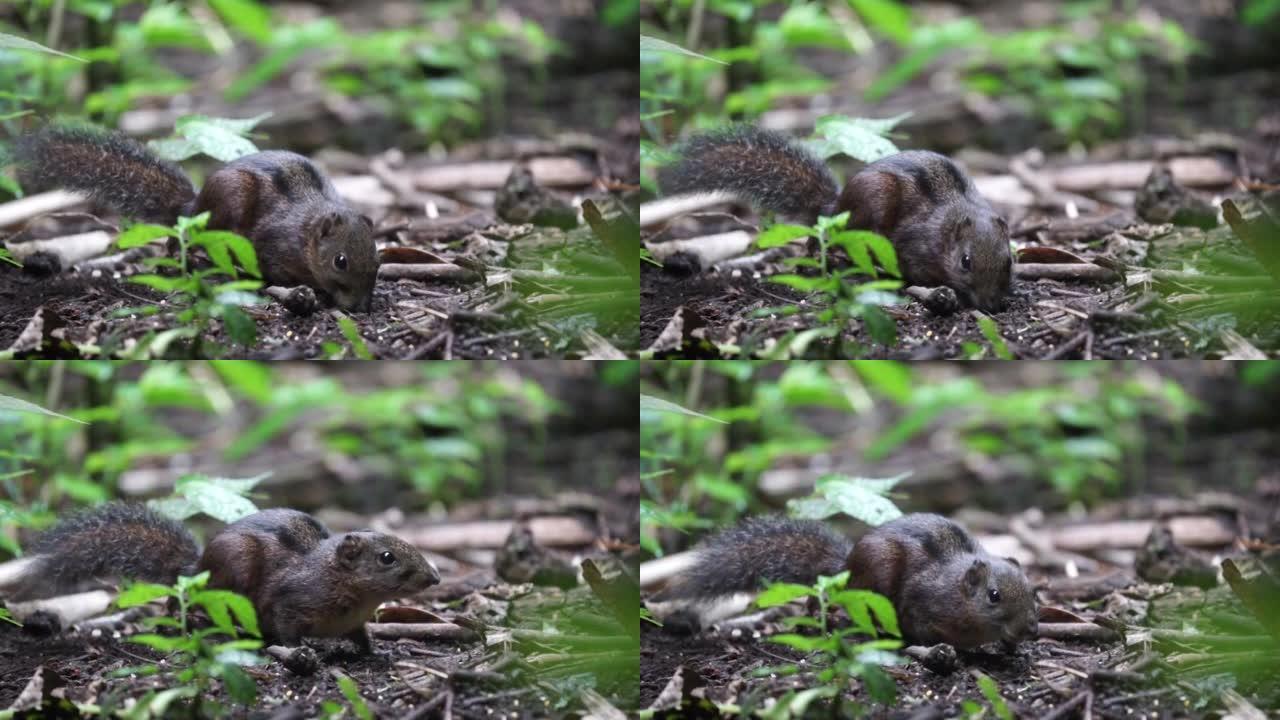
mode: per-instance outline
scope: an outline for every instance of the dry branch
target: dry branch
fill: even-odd
[[[453,623],[368,623],[369,634],[374,638],[391,640],[402,639],[467,642],[480,640],[480,635],[472,630]]]

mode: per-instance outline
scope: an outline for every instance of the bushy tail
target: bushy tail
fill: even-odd
[[[63,520],[35,540],[28,549],[34,563],[23,574],[21,582],[8,594],[19,599],[48,597],[100,587],[105,583],[126,580],[140,580],[170,584],[180,575],[192,575],[200,552],[193,536],[179,523],[137,504],[111,503]]]
[[[830,214],[834,209],[839,193],[839,187],[832,173],[821,160],[794,141],[779,133],[749,125],[738,125],[694,135],[676,149],[681,156],[679,162],[660,169],[659,180],[663,193],[673,195],[726,191],[757,207],[812,223],[820,215]]]
[[[124,215],[143,220],[172,224],[195,195],[192,183],[175,164],[161,159],[140,143],[121,134],[86,126],[51,125],[19,138],[15,145],[14,158],[19,168],[19,179],[26,188],[37,191],[60,188],[83,192],[96,202],[111,208]]]
[[[789,582],[810,585],[821,575],[832,576],[846,569],[846,559],[853,546],[851,541],[821,522],[772,517],[761,517],[747,520],[714,536],[698,549],[696,563],[654,598],[658,601],[709,598],[762,589],[767,582]]]

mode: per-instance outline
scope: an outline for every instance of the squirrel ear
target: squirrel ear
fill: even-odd
[[[1003,558],[1014,566],[1021,568],[1020,562],[1016,558],[1010,557]]]
[[[341,223],[341,218],[337,213],[329,212],[321,218],[319,226],[319,232],[321,237],[325,237],[330,235],[335,227]]]
[[[374,225],[373,221],[367,216],[363,214],[359,216],[361,220],[371,230],[373,229]]]
[[[985,559],[975,558],[971,565],[966,571],[964,580],[967,586],[971,588],[975,588],[985,586],[989,573],[989,566]]]
[[[996,216],[995,221],[997,225],[1001,228],[1001,230],[1006,232],[1010,229],[1007,222],[1002,216]]]
[[[336,555],[339,563],[346,567],[354,567],[362,551],[363,542],[359,536],[352,533],[348,533],[343,537],[338,546]]]

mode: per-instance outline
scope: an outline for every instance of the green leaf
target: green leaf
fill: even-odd
[[[869,384],[881,393],[899,403],[907,403],[913,392],[914,376],[912,370],[904,363],[893,361],[876,361],[856,360],[851,363],[856,372]]]
[[[269,112],[251,118],[243,119],[216,118],[200,115],[183,116],[175,124],[175,131],[180,138],[151,143],[152,147],[164,157],[171,159],[184,159],[196,154],[203,153],[224,162],[228,162],[258,151],[255,145],[243,136],[265,119],[271,116]]]
[[[265,362],[249,361],[209,360],[209,364],[222,380],[242,394],[261,405],[269,402],[273,394],[274,372]]]
[[[853,118],[837,115],[830,115],[819,118],[815,127],[815,138],[808,146],[825,159],[837,154],[844,154],[864,162],[869,163],[899,152],[895,144],[885,136],[896,126],[912,114],[908,112],[889,118],[878,119],[870,118]]]
[[[901,516],[901,512],[887,495],[909,472],[885,479],[857,478],[834,474],[824,476],[817,481],[813,495],[809,497],[789,500],[787,504],[789,513],[794,517],[810,519],[823,519],[842,513],[866,523],[874,527]]]
[[[663,413],[677,414],[700,418],[723,424],[728,424],[721,420],[701,414],[660,398],[642,393],[640,397],[640,410]]]
[[[912,17],[909,9],[895,0],[849,0],[850,4],[869,26],[900,44],[906,44],[912,37]]]
[[[833,20],[821,3],[792,5],[784,12],[777,25],[783,39],[788,46],[795,47],[809,46],[824,47],[839,50],[851,50],[849,41],[840,24]]]
[[[364,340],[360,335],[359,331],[354,321],[349,317],[344,314],[339,314],[337,320],[341,330],[351,346],[353,352],[357,358],[364,360],[372,360],[373,357]]]
[[[782,246],[796,239],[809,236],[814,232],[812,228],[798,225],[778,224],[770,227],[758,236],[756,242],[757,246],[764,249]]]
[[[203,590],[192,595],[192,602],[199,604],[207,610],[215,625],[229,635],[236,636],[236,633],[230,616],[234,614],[235,619],[246,631],[255,636],[261,636],[255,610],[251,601],[239,594],[225,590]]]
[[[810,586],[790,583],[773,583],[756,598],[756,606],[763,608],[773,607],[782,605],[802,597],[814,596],[815,591]]]
[[[1280,13],[1280,0],[1248,0],[1241,10],[1241,18],[1246,24],[1256,26],[1264,24],[1274,16]]]
[[[163,585],[147,583],[134,583],[119,595],[116,601],[117,607],[126,608],[145,604],[159,598],[173,596],[175,591],[170,587]]]
[[[236,270],[230,256],[230,252],[225,244],[214,240],[205,241],[204,237],[207,233],[197,233],[189,245],[194,246],[203,246],[207,254],[216,268],[229,277],[237,277]]]
[[[224,305],[221,314],[225,329],[229,338],[235,343],[247,348],[253,345],[256,339],[256,332],[257,328],[255,320],[239,307],[232,305]],[[226,294],[219,297],[226,298]]]
[[[168,653],[178,650],[184,649],[188,646],[189,642],[188,638],[181,636],[171,637],[152,634],[137,634],[126,638],[127,641],[153,648],[162,652]]]
[[[202,512],[229,524],[258,510],[251,501],[237,493],[235,487],[222,484],[218,479],[194,479],[178,485],[175,497],[147,503],[155,510],[175,519],[183,519]]]
[[[82,62],[87,62],[86,60],[57,51],[21,37],[3,33],[0,33],[0,49],[8,49],[25,51],[40,52],[68,58]]]
[[[863,237],[872,234],[867,231],[854,230],[835,233],[830,237],[830,244],[836,246],[844,248],[855,265],[862,273],[869,276],[876,277],[877,273]]]
[[[207,243],[215,242],[229,249],[239,264],[247,273],[256,278],[261,278],[261,273],[255,249],[251,242],[242,236],[232,232],[215,230],[201,232],[197,236],[200,242]]]
[[[209,4],[226,23],[261,45],[268,44],[272,38],[272,26],[270,13],[258,3],[251,0],[209,0]]]
[[[224,596],[227,591],[200,591],[191,594],[191,601],[203,607],[215,627],[227,635],[235,637],[236,633]]]
[[[6,411],[46,415],[44,416],[54,417],[82,424],[87,424],[82,421],[71,418],[49,410],[30,402],[18,398],[5,395],[0,395],[0,412]]]
[[[901,633],[898,622],[895,609],[890,600],[882,595],[866,590],[844,590],[831,595],[831,601],[837,603],[846,608],[852,617],[855,612],[862,614],[869,612],[874,615],[875,620],[885,632],[895,637],[900,637]]]
[[[640,34],[640,50],[643,60],[643,54],[647,52],[652,53],[661,53],[682,55],[701,59],[726,66],[727,63],[693,52],[673,43],[653,37]]]
[[[257,696],[257,687],[255,681],[242,668],[235,664],[225,663],[220,665],[219,675],[223,681],[229,695],[237,702],[243,705],[250,705]]]
[[[152,288],[167,293],[188,289],[190,284],[190,279],[183,277],[166,277],[155,275],[145,274],[147,275],[137,275],[129,277],[127,281],[137,284]]]
[[[833,292],[839,283],[839,279],[824,277],[809,277],[787,274],[770,276],[766,278],[771,282],[794,288],[803,292],[813,292],[818,291]]]
[[[982,314],[978,319],[979,328],[984,336],[991,345],[994,353],[998,358],[1006,360],[1013,359],[1013,356],[1006,343],[1000,334],[997,326],[994,320],[988,316]]]
[[[901,277],[895,249],[890,241],[883,236],[875,233],[867,233],[862,239],[888,274],[894,277]]]
[[[815,405],[829,407],[839,410],[851,410],[850,402],[843,388],[827,371],[820,363],[795,363],[787,365],[777,382],[777,387],[783,399],[788,406]]]
[[[995,715],[1001,720],[1013,720],[1013,715],[1002,697],[994,680],[983,673],[975,671],[977,682],[982,693],[990,704]]]
[[[157,239],[174,235],[174,229],[165,226],[152,224],[135,224],[119,235],[116,242],[117,246],[122,249],[127,249],[145,245]]]
[[[337,681],[341,691],[350,704],[355,715],[361,720],[373,720],[373,715],[362,696],[360,695],[358,686],[355,681],[345,674],[341,674],[337,676]]]
[[[838,638],[831,636],[805,636],[794,634],[779,634],[767,637],[768,641],[807,652],[833,649],[833,645],[840,642]]]

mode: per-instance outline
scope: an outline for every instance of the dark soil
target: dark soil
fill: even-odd
[[[960,653],[958,667],[952,672],[936,673],[915,660],[887,668],[896,685],[896,703],[887,707],[869,698],[861,682],[852,682],[844,697],[863,706],[869,717],[953,717],[964,714],[962,702],[989,705],[976,680],[981,675],[992,677],[1014,717],[1043,717],[1060,708],[1065,717],[1089,717],[1089,712],[1101,717],[1201,717],[1215,702],[1215,688],[1226,681],[1263,708],[1280,701],[1276,686],[1266,677],[1280,653],[1245,661],[1227,652],[1201,662],[1201,668],[1165,665],[1149,642],[1087,641],[1040,638],[1009,654],[992,648]],[[768,635],[788,631],[775,621],[724,629],[716,625],[693,638],[646,625],[642,633],[640,701],[645,708],[654,703],[678,669],[683,672],[685,694],[702,687],[696,695],[722,704],[759,705],[762,701],[821,684],[811,673],[789,674],[761,669],[798,666],[803,670],[814,661],[798,651],[766,641]],[[1056,586],[1073,582],[1032,572],[1032,582],[1050,602],[1041,604],[1042,623],[1046,609],[1059,608],[1089,616],[1114,617],[1133,605],[1146,607],[1143,599],[1153,599],[1149,624],[1181,630],[1198,608],[1211,607],[1226,614],[1247,614],[1224,587],[1211,592],[1214,600],[1196,590],[1146,584],[1130,576],[1127,584],[1085,599],[1065,600],[1057,596]],[[1156,642],[1163,653],[1192,652],[1188,646]],[[1118,577],[1105,570],[1096,576],[1099,588]],[[1240,642],[1266,643],[1250,629]],[[1233,667],[1237,681],[1223,674]]]
[[[819,325],[811,315],[757,314],[762,309],[790,306],[820,309],[821,296],[808,297],[791,288],[769,282],[766,275],[781,271],[773,267],[757,276],[711,272],[692,276],[667,272],[646,264],[641,275],[641,347],[650,347],[681,306],[686,319],[694,317],[709,345],[761,351],[768,340],[779,340]],[[1066,306],[1082,314],[1112,307],[1134,295],[1122,289],[1048,280],[1031,283],[1017,283],[1002,312],[991,313],[1012,356],[1036,359],[1062,350],[1065,358],[1079,358],[1086,351],[1095,359],[1155,359],[1188,357],[1191,353],[1187,329],[1103,322],[1073,331],[1057,331],[1040,320],[1039,302]],[[969,357],[974,351],[990,358],[994,354],[972,311],[963,308],[947,316],[934,315],[919,302],[910,299],[903,305],[885,309],[896,322],[898,342],[890,348],[873,341],[855,321],[840,347],[821,339],[808,345],[807,357],[846,356],[850,347],[857,347],[859,358],[917,360]],[[705,344],[688,343],[679,351],[658,354],[663,357],[720,357],[722,352]],[[1075,350],[1062,346],[1087,330],[1086,342],[1075,342]],[[1161,315],[1151,311],[1148,318],[1154,322]]]

